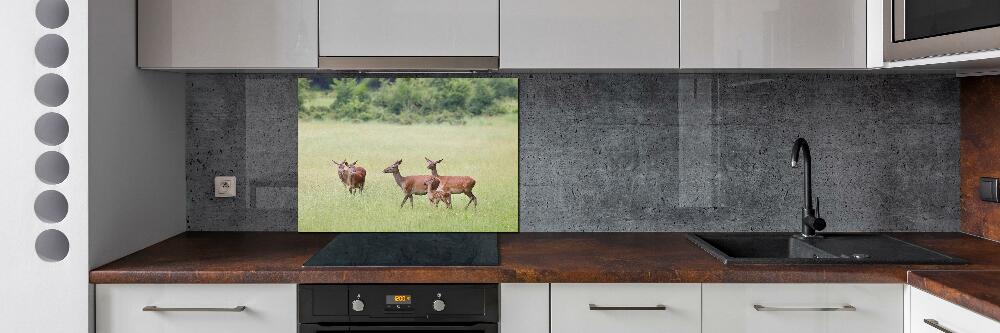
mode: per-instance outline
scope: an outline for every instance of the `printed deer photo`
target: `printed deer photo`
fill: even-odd
[[[518,228],[519,189],[518,170],[518,127],[517,78],[357,78],[311,77],[299,79],[298,180],[297,212],[300,232],[516,232]],[[368,177],[366,167],[383,167],[382,172]]]

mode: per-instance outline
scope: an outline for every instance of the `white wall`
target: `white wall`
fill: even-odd
[[[184,231],[186,227],[185,146],[185,107],[183,74],[138,70],[136,66],[135,1],[105,0],[90,0],[90,102],[89,106],[90,126],[90,267],[95,268]]]
[[[139,72],[135,67],[134,1],[98,0],[64,0],[70,11],[64,24],[46,28],[35,18],[37,0],[6,2],[0,14],[0,44],[4,49],[0,56],[0,162],[0,224],[3,228],[0,239],[0,332],[85,332],[91,328],[92,307],[88,270],[185,230],[184,143],[184,90],[182,74]],[[46,34],[57,34],[67,41],[68,53],[65,63],[48,68],[35,58],[36,42]],[[35,98],[35,82],[46,73],[64,77],[69,92],[65,102],[45,106]],[[66,140],[47,144],[36,138],[35,123],[45,113],[57,113],[66,119],[69,129]],[[65,219],[45,223],[35,212],[35,200],[44,191],[57,191],[66,197]],[[36,174],[36,160],[46,151],[63,155],[70,166],[64,180],[44,182]],[[64,258],[45,260],[36,252],[36,238],[49,228],[66,236],[69,250]]]
[[[87,0],[68,0],[69,16],[65,24],[53,29],[44,27],[35,19],[36,0],[23,1],[4,1],[0,18],[0,105],[0,216],[0,332],[86,332],[88,325],[88,251],[87,158],[88,146],[87,89],[88,59]],[[44,106],[34,98],[34,86],[37,79],[47,73],[63,76],[70,91],[66,102],[54,107]],[[44,34],[58,34],[67,41],[69,52],[66,62],[55,68],[44,67],[34,57],[35,44]],[[65,117],[69,126],[69,135],[66,140],[54,146],[45,145],[35,137],[34,127],[37,119],[46,112],[55,112]],[[36,215],[33,208],[35,199],[44,190],[60,191],[69,203],[66,217],[57,223],[42,222]],[[56,184],[45,184],[35,175],[35,162],[39,155],[48,151],[58,152],[65,156],[69,166],[66,179]],[[69,242],[68,255],[57,261],[44,261],[36,254],[35,243],[39,233],[51,228],[65,235]]]

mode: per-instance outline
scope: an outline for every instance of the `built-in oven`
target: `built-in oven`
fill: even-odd
[[[298,316],[300,333],[338,332],[358,332],[381,333],[404,332],[497,333],[499,318],[499,298],[497,284],[474,284],[454,285],[424,284],[392,285],[306,284],[298,286]]]
[[[885,60],[890,61],[898,61],[965,53],[1000,49],[1000,0],[884,0],[884,22]]]

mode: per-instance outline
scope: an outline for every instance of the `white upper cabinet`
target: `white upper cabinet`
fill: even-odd
[[[865,0],[681,0],[681,68],[870,68],[867,55],[868,35],[878,37],[876,45],[881,45],[881,30],[869,32]],[[882,58],[879,50],[876,58]],[[880,22],[871,26],[878,27]]]
[[[138,0],[138,48],[139,68],[317,68],[317,0]]]
[[[501,4],[500,27],[501,69],[657,69],[678,67],[679,23],[679,0],[502,0]]]
[[[497,57],[499,53],[499,0],[319,0],[320,21],[319,44],[319,55],[325,57]]]

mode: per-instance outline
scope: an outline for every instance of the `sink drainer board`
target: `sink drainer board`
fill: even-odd
[[[805,265],[820,264],[966,264],[965,260],[934,251],[884,234],[866,233],[833,233],[814,238],[802,238],[793,233],[688,233],[688,239],[725,264],[800,264]]]

